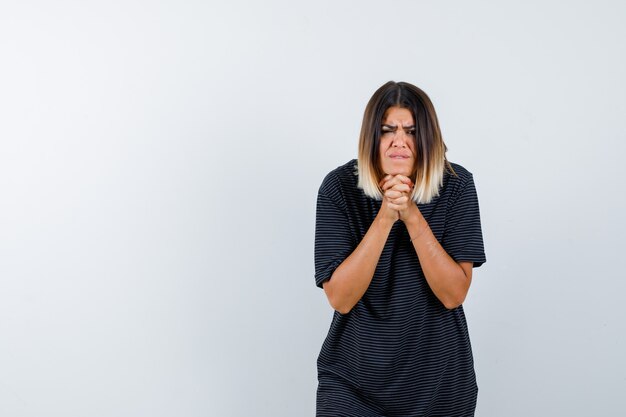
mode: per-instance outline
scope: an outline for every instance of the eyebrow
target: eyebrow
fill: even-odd
[[[383,124],[382,127],[384,129],[396,130],[397,128],[397,126],[393,125]],[[407,129],[415,129],[416,126],[414,125],[411,125],[407,126],[403,126],[402,128],[406,130]]]

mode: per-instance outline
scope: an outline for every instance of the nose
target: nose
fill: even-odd
[[[408,135],[406,133],[403,129],[398,129],[395,133],[393,137],[392,146],[395,147],[402,147],[402,148],[407,146]]]

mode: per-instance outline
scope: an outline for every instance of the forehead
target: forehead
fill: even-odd
[[[397,107],[390,107],[385,113],[383,117],[383,124],[396,125],[413,125],[414,123],[413,117],[409,109]]]

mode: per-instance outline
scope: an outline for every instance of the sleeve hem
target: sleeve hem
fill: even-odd
[[[473,262],[473,268],[477,268],[484,264],[486,262],[486,258],[483,254],[483,256],[475,256],[467,255],[453,256],[451,255],[452,259],[456,262]]]
[[[331,278],[335,270],[343,261],[339,260],[335,260],[323,270],[315,274],[315,280],[316,284],[319,288],[323,288],[323,283]]]

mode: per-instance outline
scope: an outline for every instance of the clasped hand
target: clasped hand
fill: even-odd
[[[381,207],[382,214],[394,220],[404,220],[408,218],[410,210],[416,206],[411,199],[411,195],[414,185],[410,178],[403,175],[398,174],[396,175],[388,175],[383,178],[379,184],[383,193],[383,201]]]

